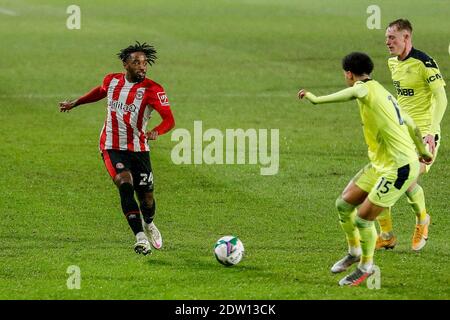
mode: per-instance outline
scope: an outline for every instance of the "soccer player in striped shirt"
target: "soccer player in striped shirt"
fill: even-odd
[[[118,55],[122,62],[126,73],[112,73],[105,76],[102,85],[96,87],[85,95],[75,100],[60,102],[60,112],[67,112],[80,105],[95,102],[107,97],[107,116],[100,135],[100,150],[106,169],[119,190],[122,210],[136,238],[134,248],[137,253],[145,255],[151,253],[150,243],[156,249],[160,249],[162,245],[162,237],[160,232],[153,221],[155,215],[156,205],[153,193],[153,175],[150,159],[148,140],[155,140],[161,135],[172,129],[175,124],[167,97],[162,86],[146,77],[147,67],[156,61],[156,50],[148,44],[137,42],[120,51]],[[151,130],[146,131],[148,121],[153,110],[157,110],[163,121]],[[139,206],[135,198],[135,192],[139,201]]]
[[[336,274],[345,271],[353,264],[359,262],[357,269],[339,281],[340,286],[348,285],[356,286],[363,282],[373,271],[373,258],[377,237],[374,221],[383,210],[392,206],[410,186],[419,175],[419,160],[415,148],[416,147],[421,157],[421,161],[428,162],[432,160],[432,154],[426,150],[419,130],[409,116],[402,112],[393,96],[382,86],[376,81],[369,78],[374,66],[370,57],[363,53],[354,52],[344,58],[342,64],[348,88],[326,96],[317,97],[303,89],[298,92],[299,98],[305,98],[314,104],[330,103],[357,100],[363,127],[364,136],[368,147],[369,164],[359,171],[349,183],[336,202],[340,223],[346,235],[348,246],[348,254],[332,266],[331,271]]]
[[[415,122],[423,134],[423,140],[427,144],[435,160],[441,142],[440,125],[447,106],[447,99],[445,89],[445,83],[436,62],[425,53],[414,48],[412,44],[412,25],[407,19],[399,19],[390,23],[386,30],[386,44],[392,57],[387,60],[397,94],[397,100],[404,111],[408,113]],[[421,186],[415,181],[409,188],[406,193],[408,201],[416,215],[416,224],[411,246],[413,251],[420,251],[425,245],[428,238],[428,230],[430,222],[430,217],[426,209],[424,192]],[[392,248],[398,243],[393,231],[390,209],[386,209],[378,218],[380,225],[380,234],[377,241],[377,249],[384,248]],[[421,164],[420,174],[428,172],[432,164]]]

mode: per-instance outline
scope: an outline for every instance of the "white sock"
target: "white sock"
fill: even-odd
[[[138,232],[136,235],[136,237],[137,241],[146,240],[148,240],[144,232]]]
[[[353,256],[356,257],[362,256],[361,255],[362,253],[360,245],[359,247],[349,247],[348,253]]]
[[[360,263],[358,267],[359,267],[360,270],[367,273],[372,271],[373,267],[373,262],[368,262],[366,263]]]

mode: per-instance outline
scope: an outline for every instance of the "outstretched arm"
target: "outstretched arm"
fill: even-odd
[[[106,97],[107,95],[106,89],[105,91],[102,86],[98,86],[85,95],[75,100],[69,101],[64,101],[59,103],[60,108],[60,112],[64,112],[69,111],[75,107],[82,104],[90,103],[98,101]]]
[[[433,160],[433,155],[427,149],[422,139],[422,135],[419,129],[414,122],[410,116],[403,112],[402,117],[404,122],[407,126],[409,134],[411,137],[419,153],[419,160],[424,163],[426,164],[430,164]]]
[[[366,87],[362,85],[357,85],[350,87],[329,95],[317,97],[313,94],[309,92],[304,89],[300,90],[298,94],[299,99],[305,98],[314,104],[318,104],[338,102],[343,102],[352,100],[358,98],[362,98],[368,94],[368,91]]]

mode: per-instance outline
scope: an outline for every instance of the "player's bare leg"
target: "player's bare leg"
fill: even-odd
[[[114,176],[114,181],[117,186],[119,190],[121,200],[121,204],[123,212],[128,222],[130,227],[135,235],[137,241],[134,246],[136,253],[146,255],[151,253],[150,244],[147,237],[144,232],[142,225],[139,208],[134,196],[133,178],[129,171],[124,171]]]
[[[338,211],[340,224],[344,232],[345,232],[348,245],[348,254],[338,261],[332,266],[331,271],[333,273],[339,273],[347,270],[351,265],[360,261],[361,253],[360,237],[359,232],[355,225],[356,208],[366,199],[368,193],[363,190],[355,184],[354,180],[351,180],[344,190],[341,196],[336,201],[336,207]]]
[[[162,248],[163,242],[162,237],[160,232],[156,226],[153,221],[155,216],[156,207],[156,203],[153,196],[153,192],[145,192],[141,193],[138,193],[138,196],[140,204],[140,208],[143,218],[143,226],[144,230],[148,237],[153,247],[158,250]]]
[[[348,184],[343,191],[342,196],[343,199],[347,202],[355,206],[362,204],[365,200],[368,194],[367,192],[358,187],[354,181],[355,180],[351,180]]]

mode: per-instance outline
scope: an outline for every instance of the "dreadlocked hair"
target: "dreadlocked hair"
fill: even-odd
[[[117,55],[123,62],[126,62],[130,55],[135,52],[143,52],[145,55],[148,63],[151,65],[154,63],[157,58],[156,55],[156,51],[154,47],[144,42],[142,44],[137,41],[136,40],[136,44],[128,46],[128,47],[121,50],[120,51]]]

